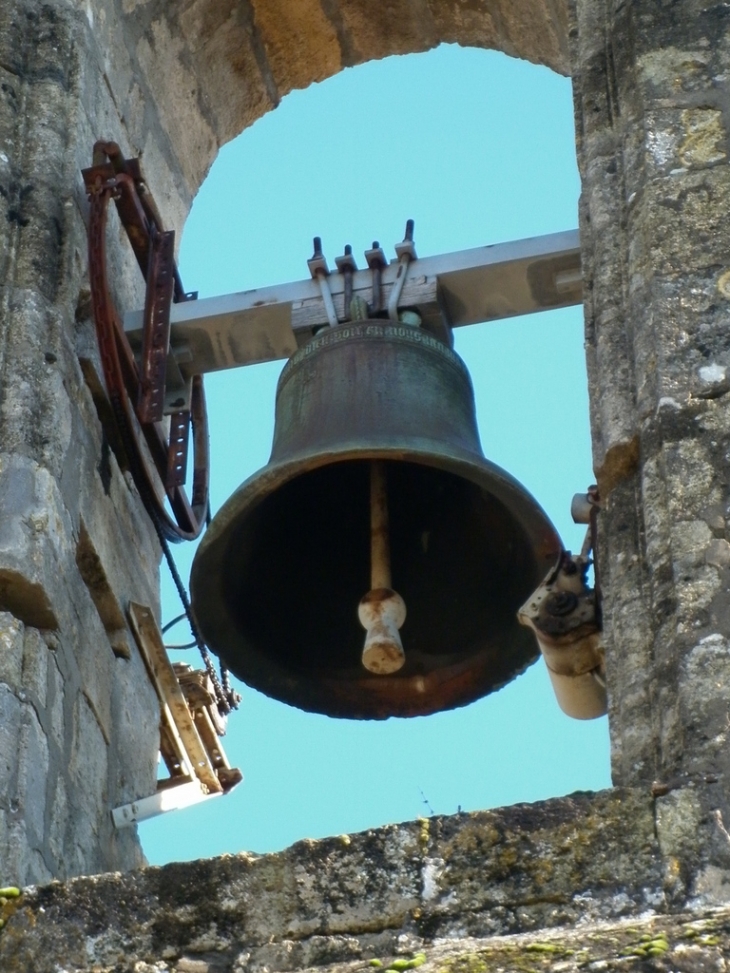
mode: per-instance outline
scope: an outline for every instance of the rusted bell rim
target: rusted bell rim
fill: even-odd
[[[482,487],[503,504],[529,537],[535,558],[535,578],[541,577],[553,566],[561,548],[560,539],[548,518],[527,491],[503,470],[476,454],[472,458],[441,455],[435,464],[432,451],[425,455],[416,450],[384,449],[364,451],[359,447],[304,459],[300,457],[269,465],[246,481],[218,512],[199,547],[193,567],[192,590],[205,591],[209,619],[224,616],[225,610],[219,584],[211,587],[209,578],[219,576],[230,544],[235,541],[235,526],[282,486],[305,472],[343,461],[377,459],[411,462],[453,473]],[[395,715],[403,717],[423,715],[467,704],[484,693],[473,688],[482,685],[485,672],[491,667],[487,651],[447,662],[435,672],[419,674],[370,675],[364,670],[352,691],[344,692],[339,670],[318,671],[317,678],[320,687],[316,701],[288,691],[293,673],[280,665],[272,665],[265,679],[252,682],[260,691],[297,707],[331,716],[364,719],[380,719]],[[505,685],[540,657],[535,645],[534,651],[513,668],[504,681],[490,686],[489,693]],[[225,645],[217,646],[217,632],[209,631],[210,647],[226,659]]]

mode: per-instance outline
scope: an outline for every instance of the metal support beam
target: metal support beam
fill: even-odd
[[[582,303],[579,237],[575,230],[409,261],[398,305],[419,310],[425,328],[442,331],[444,318],[453,328]],[[328,324],[328,316],[318,281],[310,279],[172,306],[170,346],[183,377],[289,357],[319,328]],[[326,279],[338,320],[345,321],[345,273],[330,273]],[[143,311],[127,314],[124,326],[133,348],[141,350]],[[352,272],[352,294],[370,300],[372,285],[371,269]],[[399,263],[395,260],[382,269],[382,298],[384,308],[399,274]]]
[[[157,792],[111,810],[113,823],[118,829],[172,810],[178,810],[230,792],[242,779],[241,771],[230,767],[219,739],[225,732],[225,725],[218,714],[213,688],[205,672],[194,672],[187,664],[171,664],[152,610],[148,607],[130,602],[128,609],[128,620],[160,702],[160,753],[170,774],[169,778],[157,781]]]

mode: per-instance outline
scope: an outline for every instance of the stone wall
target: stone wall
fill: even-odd
[[[725,6],[686,0],[671,3],[576,0],[571,32],[578,154],[582,179],[581,232],[585,281],[586,328],[595,469],[604,507],[600,520],[599,567],[603,590],[614,783],[656,785],[660,841],[678,860],[704,862],[707,882],[728,882],[730,844],[724,823],[730,822],[730,763],[727,688],[730,683],[730,545],[727,534],[730,444],[730,287],[730,226],[725,213],[729,190],[730,10]],[[678,883],[686,879],[682,864],[675,864]]]
[[[627,944],[640,945],[635,921],[685,904],[665,888],[664,863],[655,837],[652,801],[649,792],[615,790],[484,812],[432,818],[319,841],[302,841],[280,854],[261,856],[244,853],[206,861],[176,864],[131,873],[82,878],[32,890],[0,909],[6,921],[0,935],[0,967],[6,973],[93,973],[150,973],[169,970],[191,973],[258,973],[338,966],[364,973],[373,959],[385,969],[395,959],[406,965],[421,953],[435,971],[448,970],[447,957],[478,952],[489,938],[542,930],[535,940],[545,942],[545,930],[554,930],[567,953],[566,930],[581,926],[588,949],[595,923],[631,918],[628,931],[607,937],[614,956]],[[539,958],[528,951],[504,965],[486,966],[483,957],[461,973],[485,973],[486,969],[534,970]],[[693,907],[707,910],[714,901],[699,897]]]
[[[478,3],[397,0],[376,6],[366,0],[186,0],[173,4],[159,0],[8,0],[0,12],[0,338],[0,854],[4,878],[23,882],[137,864],[141,859],[135,835],[111,832],[109,809],[154,789],[157,705],[123,618],[130,598],[157,608],[157,546],[129,475],[120,467],[97,414],[100,380],[88,299],[85,226],[87,207],[80,175],[96,138],[115,139],[127,156],[139,156],[167,224],[179,228],[219,146],[276,104],[285,92],[375,56],[426,49],[444,40],[495,47],[566,71],[569,33],[576,105],[589,368],[596,472],[602,496],[599,560],[607,638],[614,779],[619,785],[656,785],[659,835],[679,889],[726,882],[730,865],[726,686],[729,682],[730,544],[727,540],[730,232],[724,204],[728,193],[728,67],[730,16],[724,6],[688,0],[672,3],[575,0],[569,32],[566,8],[556,0]],[[116,297],[122,308],[141,305],[141,281],[117,229],[109,230]]]
[[[288,91],[375,56],[427,49],[443,40],[495,47],[567,70],[566,7],[560,0],[466,2],[459,0],[395,0],[374,6],[369,0],[41,0],[7,0],[0,9],[0,509],[0,875],[19,884],[140,864],[141,854],[134,830],[112,831],[109,809],[154,791],[158,706],[125,623],[126,604],[132,599],[157,609],[157,544],[128,473],[120,466],[94,404],[104,399],[89,305],[85,227],[88,211],[80,170],[91,163],[91,147],[97,139],[116,140],[127,157],[141,156],[147,179],[167,225],[180,231],[191,202],[220,145],[272,107]],[[123,310],[142,305],[141,279],[114,220],[108,244],[118,306]]]
[[[725,204],[728,195],[730,14],[725,6],[690,0],[574,0],[570,34],[582,192],[581,214],[595,466],[604,506],[600,517],[599,570],[604,596],[614,782],[637,790],[390,829],[355,839],[338,839],[264,859],[242,858],[53,885],[4,906],[0,956],[4,969],[101,968],[202,970],[299,967],[407,953],[438,936],[491,935],[599,918],[727,901],[730,876],[730,808],[727,686],[730,682],[730,543],[727,539],[730,363],[730,233]],[[395,0],[375,6],[368,0],[86,0],[8,0],[0,12],[0,464],[0,857],[3,880],[21,883],[137,865],[142,857],[133,831],[113,833],[108,810],[154,789],[158,707],[123,619],[130,598],[157,608],[157,546],[132,483],[112,450],[93,403],[101,388],[88,300],[85,228],[87,209],[80,174],[96,138],[115,139],[128,157],[139,155],[167,224],[178,228],[219,146],[276,103],[285,92],[368,58],[429,48],[441,40],[492,46],[566,70],[566,9],[556,0],[484,3]],[[123,308],[141,305],[140,280],[117,230],[109,230],[117,300]],[[481,959],[445,969],[482,973]]]
[[[98,49],[85,50],[78,16],[73,6],[10,2],[0,12],[0,347],[0,866],[7,879],[24,882],[138,863],[142,860],[135,834],[112,832],[109,807],[155,788],[157,703],[125,625],[124,608],[130,596],[156,607],[157,552],[136,494],[120,471],[101,427],[83,368],[92,375],[96,353],[91,339],[86,278],[85,205],[78,170],[88,159],[91,131],[110,122],[101,111],[94,124],[86,113],[89,63],[100,55]]]

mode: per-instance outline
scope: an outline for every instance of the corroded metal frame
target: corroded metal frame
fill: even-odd
[[[121,828],[167,811],[180,809],[213,797],[228,794],[243,778],[239,769],[231,767],[219,738],[225,734],[225,720],[218,711],[215,692],[206,671],[188,671],[190,667],[171,664],[151,608],[131,602],[128,611],[129,623],[160,703],[160,753],[169,773],[169,778],[157,781],[157,792],[111,810],[115,827]]]
[[[207,418],[202,376],[193,376],[190,406],[171,414],[169,434],[163,419],[162,403],[171,303],[187,300],[173,257],[174,235],[163,228],[159,213],[146,186],[137,160],[125,160],[115,143],[98,142],[94,147],[93,166],[82,171],[91,206],[88,231],[90,287],[96,331],[107,392],[135,483],[152,519],[167,541],[194,540],[203,529],[208,511],[209,455]],[[143,352],[138,365],[112,298],[107,278],[106,233],[108,202],[112,198],[147,284]],[[189,428],[193,434],[194,458],[192,493],[189,501],[183,486]]]

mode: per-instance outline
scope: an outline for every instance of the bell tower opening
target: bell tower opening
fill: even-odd
[[[223,148],[193,207],[181,249],[182,276],[205,297],[304,278],[313,235],[321,236],[332,258],[350,243],[357,261],[376,238],[390,255],[407,217],[415,218],[418,254],[426,255],[529,237],[576,227],[579,184],[575,163],[570,82],[549,70],[490,51],[444,45],[428,53],[369,62],[285,97],[279,107]],[[541,660],[499,692],[464,707],[421,719],[362,724],[332,720],[273,701],[242,684],[242,707],[230,720],[226,745],[244,769],[247,782],[226,800],[142,825],[145,850],[152,863],[184,857],[180,850],[191,846],[191,857],[245,849],[271,851],[301,837],[344,832],[416,816],[431,807],[437,814],[512,803],[609,785],[607,721],[574,724],[559,711]],[[570,497],[592,481],[581,310],[573,308],[465,328],[456,333],[456,348],[467,364],[475,387],[477,418],[485,455],[524,484],[548,513],[567,547],[579,550],[584,532],[569,521]],[[213,513],[247,477],[268,463],[278,365],[269,363],[206,378],[211,424]],[[244,566],[253,579],[248,596],[254,626],[275,625],[284,646],[292,637],[292,622],[282,616],[318,585],[306,548],[313,542],[312,523],[297,525],[296,498],[287,506],[284,493],[271,502],[282,505],[260,543],[261,554]],[[367,501],[357,475],[352,482],[311,484],[321,491],[321,527],[342,538],[336,522],[344,505]],[[290,602],[271,593],[278,545],[296,534],[296,570],[284,574]],[[456,562],[441,579],[468,586],[475,579]],[[391,517],[417,519],[403,488]],[[166,619],[178,613],[173,590],[162,573]],[[417,487],[421,505],[438,489],[430,482]],[[185,549],[177,556],[184,575],[194,551]],[[367,590],[367,564],[353,588]],[[449,503],[469,507],[469,497],[450,496]],[[465,543],[473,540],[472,529],[460,521]],[[509,569],[526,560],[517,552]],[[439,546],[441,536],[424,540]]]

